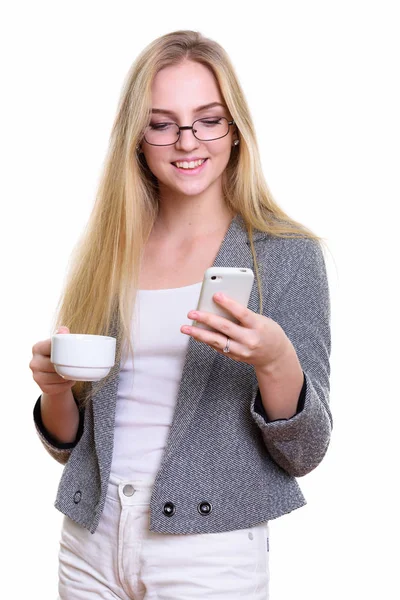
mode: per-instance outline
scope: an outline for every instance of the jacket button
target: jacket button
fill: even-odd
[[[168,502],[164,504],[163,511],[164,515],[170,517],[174,515],[176,511],[175,505],[171,502]]]
[[[204,516],[208,515],[211,513],[212,509],[212,505],[208,502],[200,502],[197,508],[199,513]]]
[[[74,503],[77,504],[81,501],[82,494],[81,491],[76,491],[73,498]]]

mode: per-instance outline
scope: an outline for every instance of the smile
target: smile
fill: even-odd
[[[175,166],[180,169],[191,170],[196,169],[202,165],[208,159],[199,159],[201,160],[191,161],[192,162],[182,161],[183,162],[178,161],[171,163]]]

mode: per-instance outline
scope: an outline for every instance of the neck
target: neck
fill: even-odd
[[[154,231],[161,235],[173,236],[177,239],[182,239],[193,238],[212,234],[214,232],[227,229],[234,215],[228,207],[221,194],[216,195],[211,192],[197,196],[184,196],[180,197],[168,190],[167,192],[162,194],[160,198],[159,211],[156,222],[154,227]]]

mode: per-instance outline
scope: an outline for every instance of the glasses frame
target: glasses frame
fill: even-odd
[[[154,146],[163,147],[167,146],[174,145],[179,141],[181,134],[181,130],[191,130],[195,138],[199,141],[205,142],[214,141],[218,139],[221,139],[229,134],[229,127],[236,124],[234,120],[229,121],[224,117],[218,117],[227,121],[228,125],[228,129],[227,133],[221,136],[207,140],[202,140],[196,136],[194,129],[194,125],[199,121],[205,120],[207,118],[203,118],[197,119],[193,122],[191,126],[180,126],[174,122],[170,122],[175,124],[178,129],[177,136],[178,134],[176,141],[168,144],[156,144],[152,143],[147,140],[145,134],[143,138],[147,144]]]

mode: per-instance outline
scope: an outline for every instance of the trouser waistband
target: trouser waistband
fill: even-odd
[[[149,504],[154,483],[153,480],[138,479],[128,480],[120,480],[110,475],[107,493],[107,497],[116,501],[119,501],[123,504],[137,505],[140,504]]]

